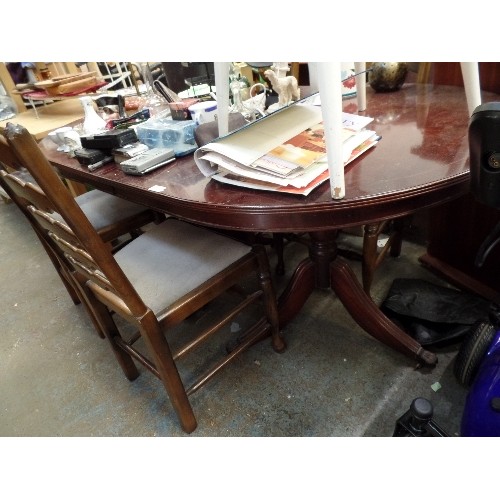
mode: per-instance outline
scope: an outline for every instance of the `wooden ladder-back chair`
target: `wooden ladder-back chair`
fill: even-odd
[[[141,233],[143,227],[153,222],[157,223],[164,220],[164,216],[145,207],[98,190],[91,190],[76,197],[75,200],[81,208],[102,239],[111,246],[113,241],[119,239],[119,244],[123,245],[126,241],[123,236],[134,238]],[[44,209],[53,212],[55,217],[61,217],[56,214],[56,210],[36,183],[23,161],[7,143],[4,137],[0,136],[0,169],[2,173],[2,186],[9,196],[27,217],[33,226],[33,221],[25,209],[26,201],[30,201],[35,204],[40,203]],[[54,261],[52,252],[46,247],[46,241],[41,241],[60,275],[60,268]],[[68,288],[71,297],[76,305],[79,301]],[[62,275],[64,286],[68,287]],[[5,183],[9,184],[6,188]]]
[[[74,277],[86,291],[93,313],[109,341],[121,367],[129,381],[140,375],[134,360],[140,363],[162,381],[185,432],[191,432],[198,426],[188,397],[205,384],[239,354],[262,338],[271,335],[273,348],[280,353],[286,347],[279,333],[277,306],[266,253],[262,246],[249,246],[208,229],[170,218],[148,230],[114,254],[103,242],[78,205],[71,196],[28,132],[20,126],[8,124],[5,133],[8,142],[25,163],[38,184],[63,218],[63,222],[57,220],[48,212],[38,207],[28,206],[29,211],[61,249],[73,270]],[[174,327],[229,290],[234,288],[249,276],[257,281],[257,290],[246,293],[241,301],[222,317],[175,348],[171,348]],[[242,311],[259,305],[263,307],[261,313],[251,310],[252,324],[246,328],[223,354],[202,373],[181,376],[178,366],[190,352],[208,356],[211,351],[204,348],[206,342],[224,327],[227,335],[229,327]],[[119,318],[138,331],[127,335],[120,331]],[[138,347],[142,342],[146,348]]]

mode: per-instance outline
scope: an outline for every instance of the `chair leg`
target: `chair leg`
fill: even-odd
[[[393,230],[394,238],[391,245],[390,253],[391,257],[399,257],[401,252],[403,237],[403,230],[406,222],[406,218],[402,217],[394,220],[393,223]]]
[[[165,388],[183,429],[189,433],[193,432],[197,426],[197,422],[183,384],[172,356],[170,348],[161,330],[157,320],[153,312],[150,309],[141,319],[141,332],[148,349],[152,356],[158,374]]]
[[[128,380],[132,381],[136,379],[140,374],[131,356],[119,347],[115,339],[117,337],[122,338],[116,325],[108,308],[101,302],[95,298],[91,292],[85,295],[88,299],[90,312],[91,315],[97,322],[101,330],[109,341],[116,358],[124,373]]]
[[[276,266],[275,271],[278,276],[282,276],[285,274],[284,259],[284,238],[282,234],[277,233],[273,233],[272,237],[273,241],[272,245],[276,254],[277,258],[277,262]]]
[[[392,257],[398,257],[401,252],[403,237],[403,230],[406,219],[402,217],[392,221],[392,230],[385,245],[380,252],[378,249],[378,239],[381,233],[389,221],[384,221],[365,225],[363,241],[362,270],[363,289],[369,295],[375,271],[385,257],[389,250]]]
[[[266,310],[266,315],[271,327],[272,343],[273,347],[276,352],[282,352],[286,349],[286,345],[280,333],[279,324],[279,316],[277,306],[276,294],[273,285],[270,274],[269,263],[265,249],[259,246],[254,248],[254,252],[256,253],[259,266],[259,282],[260,286],[263,291]]]

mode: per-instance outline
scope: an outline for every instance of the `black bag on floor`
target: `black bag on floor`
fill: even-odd
[[[396,279],[391,286],[387,296],[380,308],[391,320],[422,345],[437,345],[459,341],[469,330],[471,326],[479,320],[487,320],[491,303],[476,295],[450,288],[443,287],[420,279]]]

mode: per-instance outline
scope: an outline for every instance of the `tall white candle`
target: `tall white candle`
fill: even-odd
[[[331,195],[333,199],[342,199],[345,195],[344,168],[342,149],[342,99],[341,66],[341,62],[318,62],[316,66],[321,103],[322,114],[325,133],[325,142],[327,150],[327,156],[330,178]]]
[[[311,94],[317,92],[318,92],[319,89],[317,73],[317,63],[313,62],[309,62],[308,65],[309,80],[310,86],[310,92]]]
[[[226,135],[228,132],[229,97],[229,70],[230,62],[214,62],[214,68],[216,91],[217,109],[218,131],[220,136]]]
[[[356,78],[355,76],[356,83],[357,97],[358,111],[365,111],[366,107],[366,72],[365,74],[366,66],[365,62],[354,62]]]
[[[477,106],[481,105],[480,81],[478,63],[476,62],[460,62],[466,96],[468,106],[469,116],[471,116]]]

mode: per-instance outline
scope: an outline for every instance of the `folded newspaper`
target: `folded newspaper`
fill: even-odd
[[[232,133],[217,139],[197,149],[194,155],[195,162],[203,174],[221,182],[249,188],[306,195],[329,178],[328,167],[321,108],[303,103],[288,107],[250,124]],[[344,166],[376,144],[379,139],[375,131],[365,128],[374,119],[370,117],[343,113],[343,157]]]

